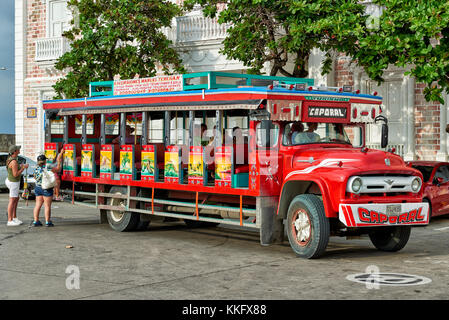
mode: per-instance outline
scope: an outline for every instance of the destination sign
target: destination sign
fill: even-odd
[[[308,117],[311,118],[331,118],[346,119],[347,115],[347,108],[343,107],[327,107],[309,106],[308,109]]]

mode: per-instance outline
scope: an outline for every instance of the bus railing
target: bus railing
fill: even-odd
[[[241,86],[266,86],[271,85],[275,81],[281,82],[287,84],[294,84],[303,83],[309,86],[314,86],[314,79],[306,78],[283,77],[247,74],[220,72],[208,71],[210,72],[201,72],[186,74],[182,74],[182,90],[192,90],[234,88]],[[114,95],[114,81],[89,82],[89,97],[104,96],[110,96]]]
[[[73,189],[69,189],[61,190],[62,193],[71,195],[72,203],[73,204],[99,209],[126,212],[130,212],[161,216],[198,221],[210,222],[222,224],[242,226],[252,228],[260,228],[257,217],[257,209],[247,208],[242,208],[242,201],[240,201],[240,207],[223,206],[179,201],[133,196],[130,195],[131,187],[128,185],[126,194],[113,194],[99,191],[97,183],[95,192],[80,191]],[[230,218],[217,218],[200,215],[202,209],[205,209],[232,213],[236,213],[240,216],[234,219]],[[168,212],[154,209],[154,204],[159,204],[194,209],[192,214]],[[151,204],[151,210],[130,207],[131,200]],[[120,199],[125,200],[124,204],[120,206],[115,206],[103,203],[107,198],[114,199]],[[74,200],[77,198],[87,198],[92,200],[82,201]],[[254,222],[248,222],[247,219],[253,219]],[[99,201],[101,197],[104,201]]]

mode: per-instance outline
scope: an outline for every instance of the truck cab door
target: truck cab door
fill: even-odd
[[[258,161],[260,166],[260,187],[261,195],[267,195],[272,196],[280,194],[282,183],[282,167],[283,161],[282,156],[279,152],[280,136],[280,129],[279,124],[267,120],[263,120],[256,125],[256,144]]]
[[[437,215],[449,213],[449,166],[443,165],[438,167],[435,173],[434,179],[439,179],[443,181],[438,185],[434,185],[432,189],[434,189],[434,195],[432,203],[434,204],[432,208],[435,215]]]

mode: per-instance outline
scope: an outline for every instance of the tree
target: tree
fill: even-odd
[[[89,82],[111,80],[117,74],[123,79],[134,78],[137,74],[141,77],[147,77],[156,75],[156,65],[160,64],[167,75],[172,71],[181,73],[185,71],[177,52],[171,47],[171,43],[161,30],[171,25],[172,18],[181,14],[181,9],[170,1],[158,0],[69,0],[68,5],[76,12],[78,23],[71,21],[72,29],[62,35],[71,41],[71,50],[60,57],[55,65],[56,69],[68,71],[65,77],[62,78],[53,86],[59,97],[71,98],[89,96]]]
[[[357,1],[337,0],[191,0],[186,0],[186,9],[191,9],[195,3],[202,6],[204,15],[210,17],[218,16],[219,23],[229,23],[228,35],[223,42],[222,52],[230,59],[241,60],[251,73],[260,73],[266,62],[271,63],[270,76],[279,73],[285,76],[302,77],[307,77],[308,73],[307,68],[309,55],[313,48],[319,48],[326,52],[326,58],[322,66],[323,73],[329,72],[332,64],[331,52],[335,51],[352,53],[354,44],[365,27],[366,17],[364,13],[364,6]],[[294,67],[291,71],[286,68],[289,60],[294,62]],[[220,12],[216,8],[223,8]]]
[[[362,66],[370,78],[382,82],[383,72],[387,69],[389,64],[401,67],[408,67],[406,74],[415,77],[416,81],[427,84],[424,94],[427,101],[438,101],[443,104],[442,91],[449,93],[449,4],[447,0],[376,0],[375,3],[383,8],[383,12],[374,25],[377,28],[367,28],[361,36],[354,53],[352,57]]]

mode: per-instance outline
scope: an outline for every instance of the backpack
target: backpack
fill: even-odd
[[[55,174],[51,171],[46,170],[48,169],[44,169],[42,173],[42,189],[50,189],[54,187],[56,183],[56,179]]]

